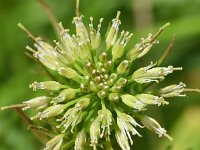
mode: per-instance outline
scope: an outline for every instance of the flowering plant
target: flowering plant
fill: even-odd
[[[45,143],[46,145],[45,150],[51,150],[68,149],[72,147],[76,150],[87,149],[95,149],[101,147],[109,149],[113,149],[112,142],[116,140],[122,150],[130,150],[133,143],[133,139],[132,135],[143,136],[138,132],[137,128],[146,128],[161,136],[167,137],[170,141],[172,139],[156,120],[146,115],[144,110],[148,109],[148,105],[164,105],[168,104],[167,98],[172,97],[185,96],[184,92],[194,90],[192,89],[186,89],[186,85],[182,82],[158,89],[154,89],[148,88],[153,84],[159,84],[160,81],[164,80],[167,75],[183,68],[170,66],[166,67],[161,67],[162,63],[166,57],[166,53],[170,51],[172,46],[170,44],[165,53],[157,63],[150,62],[150,64],[134,70],[132,66],[135,62],[149,52],[154,45],[159,43],[157,39],[160,34],[170,24],[168,23],[163,26],[154,34],[149,34],[129,50],[126,51],[126,46],[133,34],[125,31],[119,31],[120,19],[120,12],[117,12],[116,17],[112,20],[112,24],[108,31],[104,40],[100,32],[102,24],[103,18],[101,18],[96,30],[93,24],[93,17],[89,18],[91,22],[88,27],[83,22],[83,17],[79,11],[79,1],[77,0],[77,12],[72,22],[76,28],[76,33],[71,35],[68,30],[63,27],[62,23],[58,23],[55,27],[59,34],[59,41],[54,41],[55,45],[53,46],[40,37],[36,37],[20,23],[19,27],[23,30],[34,40],[34,48],[26,47],[29,53],[40,63],[46,68],[53,78],[52,80],[41,82],[33,82],[30,86],[34,91],[41,90],[48,90],[49,94],[40,96],[23,102],[23,104],[2,107],[2,109],[11,108],[33,109],[38,113],[30,118],[32,121],[38,120],[39,124],[31,128],[40,133],[44,134],[48,139]]]

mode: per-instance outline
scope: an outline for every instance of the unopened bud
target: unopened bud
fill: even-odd
[[[27,101],[24,101],[23,103],[28,105],[22,109],[25,110],[31,108],[39,108],[40,107],[47,106],[47,105],[51,99],[50,97],[42,96],[41,97],[37,97]]]
[[[82,98],[76,103],[75,107],[78,108],[82,108],[80,109],[85,108],[89,105],[90,102],[90,99],[88,98]]]
[[[60,114],[64,111],[64,105],[58,104],[59,105],[54,105],[49,107],[42,112],[37,114],[35,117],[31,118],[32,120],[39,117],[41,119],[43,119],[56,116]]]
[[[79,89],[67,88],[69,89],[66,89],[60,92],[60,93],[57,97],[53,98],[53,101],[51,102],[56,103],[60,103],[64,101],[70,100],[74,98],[75,98],[76,94],[76,93],[80,91]]]
[[[127,60],[125,60],[121,62],[117,68],[117,74],[123,74],[127,72],[129,65],[129,61]]]
[[[121,95],[122,101],[122,102],[128,106],[138,110],[140,111],[144,110],[144,109],[146,105],[143,103],[139,101],[138,100],[136,97],[128,94],[123,94],[125,95]]]
[[[73,80],[80,79],[80,75],[74,70],[68,67],[62,67],[58,68],[58,73],[63,76],[69,79],[75,79]]]
[[[105,52],[104,52],[99,56],[99,60],[103,63],[108,61],[108,54]]]
[[[53,90],[59,90],[63,88],[67,88],[67,86],[63,85],[58,82],[54,81],[46,81],[44,82],[38,82],[40,83],[36,82],[35,82],[29,85],[30,88],[33,88],[34,92],[35,91],[38,89]]]
[[[108,98],[109,98],[110,101],[118,101],[119,99],[120,98],[118,93],[110,93]]]

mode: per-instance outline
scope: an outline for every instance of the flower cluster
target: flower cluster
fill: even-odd
[[[57,25],[60,31],[60,37],[59,41],[54,41],[55,46],[46,42],[40,37],[36,38],[32,36],[35,42],[34,48],[27,46],[28,51],[33,54],[31,55],[47,68],[54,78],[54,81],[34,82],[29,86],[35,91],[40,90],[48,90],[49,94],[34,98],[23,103],[23,110],[32,109],[39,112],[30,119],[34,120],[39,120],[44,127],[46,123],[52,126],[52,132],[55,136],[50,139],[46,144],[45,150],[56,150],[69,148],[73,146],[75,150],[90,149],[96,150],[99,147],[107,147],[107,149],[112,149],[112,145],[111,141],[116,140],[122,150],[130,150],[133,143],[133,135],[142,136],[136,128],[147,128],[160,136],[164,136],[170,139],[172,139],[160,125],[156,120],[143,114],[149,105],[164,105],[169,103],[164,98],[180,96],[185,96],[183,93],[186,86],[182,82],[178,84],[170,85],[161,89],[149,91],[146,87],[153,83],[157,84],[170,74],[177,70],[182,70],[182,68],[170,66],[166,67],[162,67],[155,63],[133,70],[132,63],[149,52],[153,45],[158,44],[157,36],[170,24],[168,23],[163,26],[154,34],[150,34],[129,50],[125,51],[126,46],[133,34],[126,31],[119,31],[120,21],[120,12],[117,12],[116,18],[112,19],[112,24],[106,35],[105,41],[102,37],[100,31],[103,19],[101,18],[96,30],[93,24],[93,17],[90,18],[91,23],[87,27],[83,22],[83,15],[74,16],[72,23],[75,24],[76,34],[70,34],[69,30],[64,28],[61,22]],[[28,31],[20,23],[19,25],[22,29]],[[137,90],[138,86],[140,86],[141,90]]]

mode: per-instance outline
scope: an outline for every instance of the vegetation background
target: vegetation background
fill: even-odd
[[[107,0],[81,0],[81,12],[85,17],[85,21],[87,24],[90,16],[93,16],[97,22],[98,18],[104,17],[103,30],[104,34],[107,29],[108,22],[113,18],[118,10],[122,11],[121,19],[122,23],[121,28],[128,30],[134,33],[132,40],[128,46],[132,46],[142,37],[146,36],[148,32],[154,32],[162,25],[167,22],[171,22],[171,26],[159,37],[160,44],[155,46],[151,52],[141,60],[145,62],[156,61],[165,49],[172,38],[175,34],[176,40],[176,44],[165,65],[183,66],[184,70],[176,73],[166,78],[169,80],[162,83],[165,85],[182,81],[186,83],[188,87],[200,89],[200,0]],[[27,44],[32,45],[32,41],[17,27],[17,23],[21,22],[33,32],[36,36],[41,35],[50,41],[55,39],[55,34],[53,29],[47,16],[37,0],[0,0],[0,106],[3,106],[22,102],[31,98],[37,94],[27,87],[34,81],[42,81],[45,77],[39,66],[25,55],[25,47]],[[135,140],[133,148],[137,150],[200,150],[200,95],[196,93],[190,94],[189,92],[187,98],[176,98],[170,99],[170,103],[168,106],[156,108],[152,107],[147,113],[151,116],[153,116],[159,121],[161,125],[167,129],[169,133],[175,140],[170,143],[167,139],[159,138],[154,134],[146,130],[142,131],[143,138],[134,137]],[[42,146],[26,128],[16,113],[12,110],[0,111],[0,150],[40,150]],[[46,0],[50,7],[57,17],[59,21],[62,21],[65,26],[73,31],[73,27],[71,21],[74,15],[75,4],[75,0]]]

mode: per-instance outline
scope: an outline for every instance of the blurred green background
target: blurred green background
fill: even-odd
[[[85,17],[85,21],[87,24],[91,15],[97,22],[101,17],[105,17],[102,30],[105,33],[110,20],[115,16],[117,10],[122,11],[121,19],[122,23],[121,28],[131,31],[134,35],[129,45],[132,46],[138,41],[140,37],[144,37],[150,32],[154,32],[162,25],[167,22],[171,22],[171,26],[159,37],[160,44],[155,46],[151,52],[141,60],[147,62],[156,61],[165,49],[173,36],[175,35],[177,40],[174,48],[168,59],[164,65],[182,66],[184,70],[176,73],[172,76],[167,77],[168,81],[161,83],[165,85],[182,81],[186,83],[188,87],[200,89],[200,0],[108,0],[81,0],[81,12]],[[21,22],[37,36],[41,35],[50,41],[56,38],[54,31],[47,16],[42,8],[36,0],[0,0],[0,106],[8,105],[18,103],[31,98],[37,94],[27,87],[29,84],[36,80],[41,82],[44,77],[41,67],[39,66],[25,55],[25,47],[27,44],[32,45],[32,41],[17,27],[17,23]],[[171,136],[175,139],[172,143],[154,134],[146,130],[142,130],[143,138],[134,137],[135,140],[133,148],[137,150],[200,150],[200,95],[197,93],[188,93],[187,98],[176,98],[170,99],[170,103],[168,106],[156,108],[152,107],[147,113],[158,120],[162,126],[166,128]],[[0,150],[35,150],[42,149],[40,144],[29,131],[27,131],[25,126],[13,110],[0,111]],[[50,7],[57,17],[59,21],[62,21],[65,27],[74,30],[71,21],[74,15],[75,0],[46,0]]]

